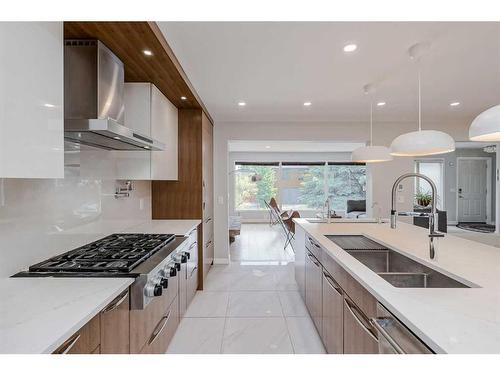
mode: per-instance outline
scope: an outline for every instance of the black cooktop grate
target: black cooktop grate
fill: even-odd
[[[134,268],[166,245],[175,238],[175,235],[167,234],[113,234],[96,241],[29,267],[29,272],[131,272]]]

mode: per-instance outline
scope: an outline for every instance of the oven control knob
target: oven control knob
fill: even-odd
[[[190,257],[190,252],[184,252],[184,254],[187,258],[189,261]]]
[[[173,266],[171,266],[169,272],[170,277],[175,277],[177,274],[177,269],[175,265]]]
[[[163,291],[163,288],[161,284],[156,284],[154,287],[154,296],[161,296]]]
[[[163,289],[167,289],[168,287],[168,278],[161,278],[160,282],[160,286],[161,285]]]
[[[175,263],[175,267],[177,271],[180,271],[181,267],[181,263]]]
[[[146,296],[150,297],[161,296],[162,294],[163,289],[161,285],[159,284],[154,284],[150,283],[152,284],[147,284],[144,291]]]
[[[181,263],[186,263],[188,258],[189,257],[185,254],[182,254],[181,257]]]

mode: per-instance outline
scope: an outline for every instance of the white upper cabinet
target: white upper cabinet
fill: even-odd
[[[149,172],[149,179],[154,180],[178,180],[178,110],[152,83],[125,83],[125,125],[137,132],[155,139],[165,144],[165,151],[151,151],[146,154],[149,160],[149,171],[140,170],[135,162],[134,173],[142,175]],[[138,152],[125,152],[132,157],[136,154],[135,161],[139,158]]]
[[[0,22],[0,178],[64,178],[63,91],[63,22]]]

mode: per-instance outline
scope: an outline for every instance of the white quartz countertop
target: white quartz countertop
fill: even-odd
[[[0,305],[0,352],[9,354],[18,353],[30,354],[51,353],[88,322],[133,282],[133,278],[49,278],[8,278],[0,279],[0,295],[2,299]]]
[[[119,294],[133,282],[133,278],[0,278],[0,353],[50,353],[59,346],[86,323]],[[200,220],[102,220],[62,232],[58,237],[65,236],[67,247],[62,253],[114,233],[157,233],[186,235],[200,224]]]
[[[418,336],[437,353],[500,353],[500,249],[447,234],[444,238],[438,240],[435,259],[431,260],[429,254],[428,230],[400,222],[397,229],[391,229],[388,224],[346,223],[321,224],[311,223],[304,219],[294,219],[297,223],[325,249],[336,261]],[[363,235],[466,284],[477,286],[470,288],[396,288],[344,251],[325,236],[335,234],[358,234]]]

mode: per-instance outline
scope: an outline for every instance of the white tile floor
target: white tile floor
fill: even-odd
[[[294,277],[293,253],[290,249],[283,251],[283,239],[278,229],[272,229],[266,224],[242,225],[241,234],[232,245],[231,253],[232,261],[230,265],[217,265],[212,267],[207,277],[204,291],[198,291],[178,329],[168,349],[168,353],[209,353],[213,354],[226,353],[252,354],[257,353],[324,353],[324,348],[297,289]]]

